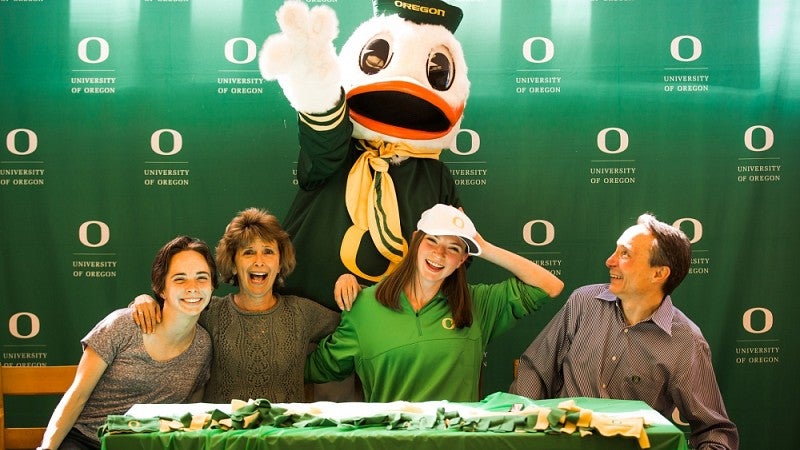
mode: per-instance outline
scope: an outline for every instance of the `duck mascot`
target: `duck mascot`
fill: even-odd
[[[291,106],[298,112],[299,157],[296,164],[299,189],[283,222],[297,252],[297,268],[285,283],[284,292],[307,297],[337,311],[332,291],[340,274],[353,273],[360,284],[373,284],[393,270],[407,251],[407,242],[422,212],[438,203],[461,206],[452,176],[438,155],[451,146],[458,132],[469,91],[467,68],[460,43],[453,34],[462,18],[462,10],[439,0],[373,0],[374,16],[358,26],[337,54],[332,41],[338,36],[338,20],[333,9],[324,5],[309,8],[304,1],[287,0],[275,14],[281,31],[267,38],[259,54],[259,70],[266,80],[277,80]]]

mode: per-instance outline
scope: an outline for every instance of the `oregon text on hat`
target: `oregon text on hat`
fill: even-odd
[[[387,15],[396,14],[405,19],[418,24],[427,24],[440,25],[446,28],[453,34],[463,18],[463,13],[461,9],[455,6],[450,5],[440,0],[413,0],[409,1],[399,0],[373,0],[373,7],[375,15],[382,13]]]

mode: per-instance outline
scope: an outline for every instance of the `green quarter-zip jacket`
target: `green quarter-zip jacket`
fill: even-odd
[[[333,334],[324,339],[308,358],[305,371],[306,380],[317,383],[343,379],[355,370],[363,384],[365,401],[372,402],[447,400],[461,402],[478,401],[480,369],[485,348],[492,338],[510,329],[518,319],[539,308],[548,295],[542,290],[512,278],[499,283],[470,285],[473,314],[473,322],[471,326],[458,329],[454,327],[451,311],[446,299],[440,292],[417,313],[413,310],[405,295],[401,294],[400,311],[392,310],[379,303],[375,297],[376,285],[363,289],[350,311],[343,312],[340,324]]]

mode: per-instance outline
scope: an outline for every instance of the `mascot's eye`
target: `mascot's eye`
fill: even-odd
[[[359,63],[361,71],[368,75],[373,75],[379,72],[388,66],[392,56],[391,47],[388,41],[383,38],[374,38],[363,47],[359,59]]]
[[[433,88],[440,91],[444,91],[450,88],[453,82],[455,70],[452,57],[448,49],[443,47],[439,47],[432,50],[428,57],[427,66],[427,74],[428,80]]]

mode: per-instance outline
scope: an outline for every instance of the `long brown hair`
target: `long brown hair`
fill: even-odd
[[[415,231],[412,236],[407,254],[401,261],[395,270],[379,283],[376,292],[376,298],[380,303],[388,308],[398,311],[400,310],[400,295],[407,284],[414,282],[417,275],[417,257],[420,245],[426,234],[421,231]],[[456,328],[468,327],[472,324],[472,312],[471,299],[466,277],[466,261],[443,281],[441,291],[447,300],[453,316],[453,320]]]

